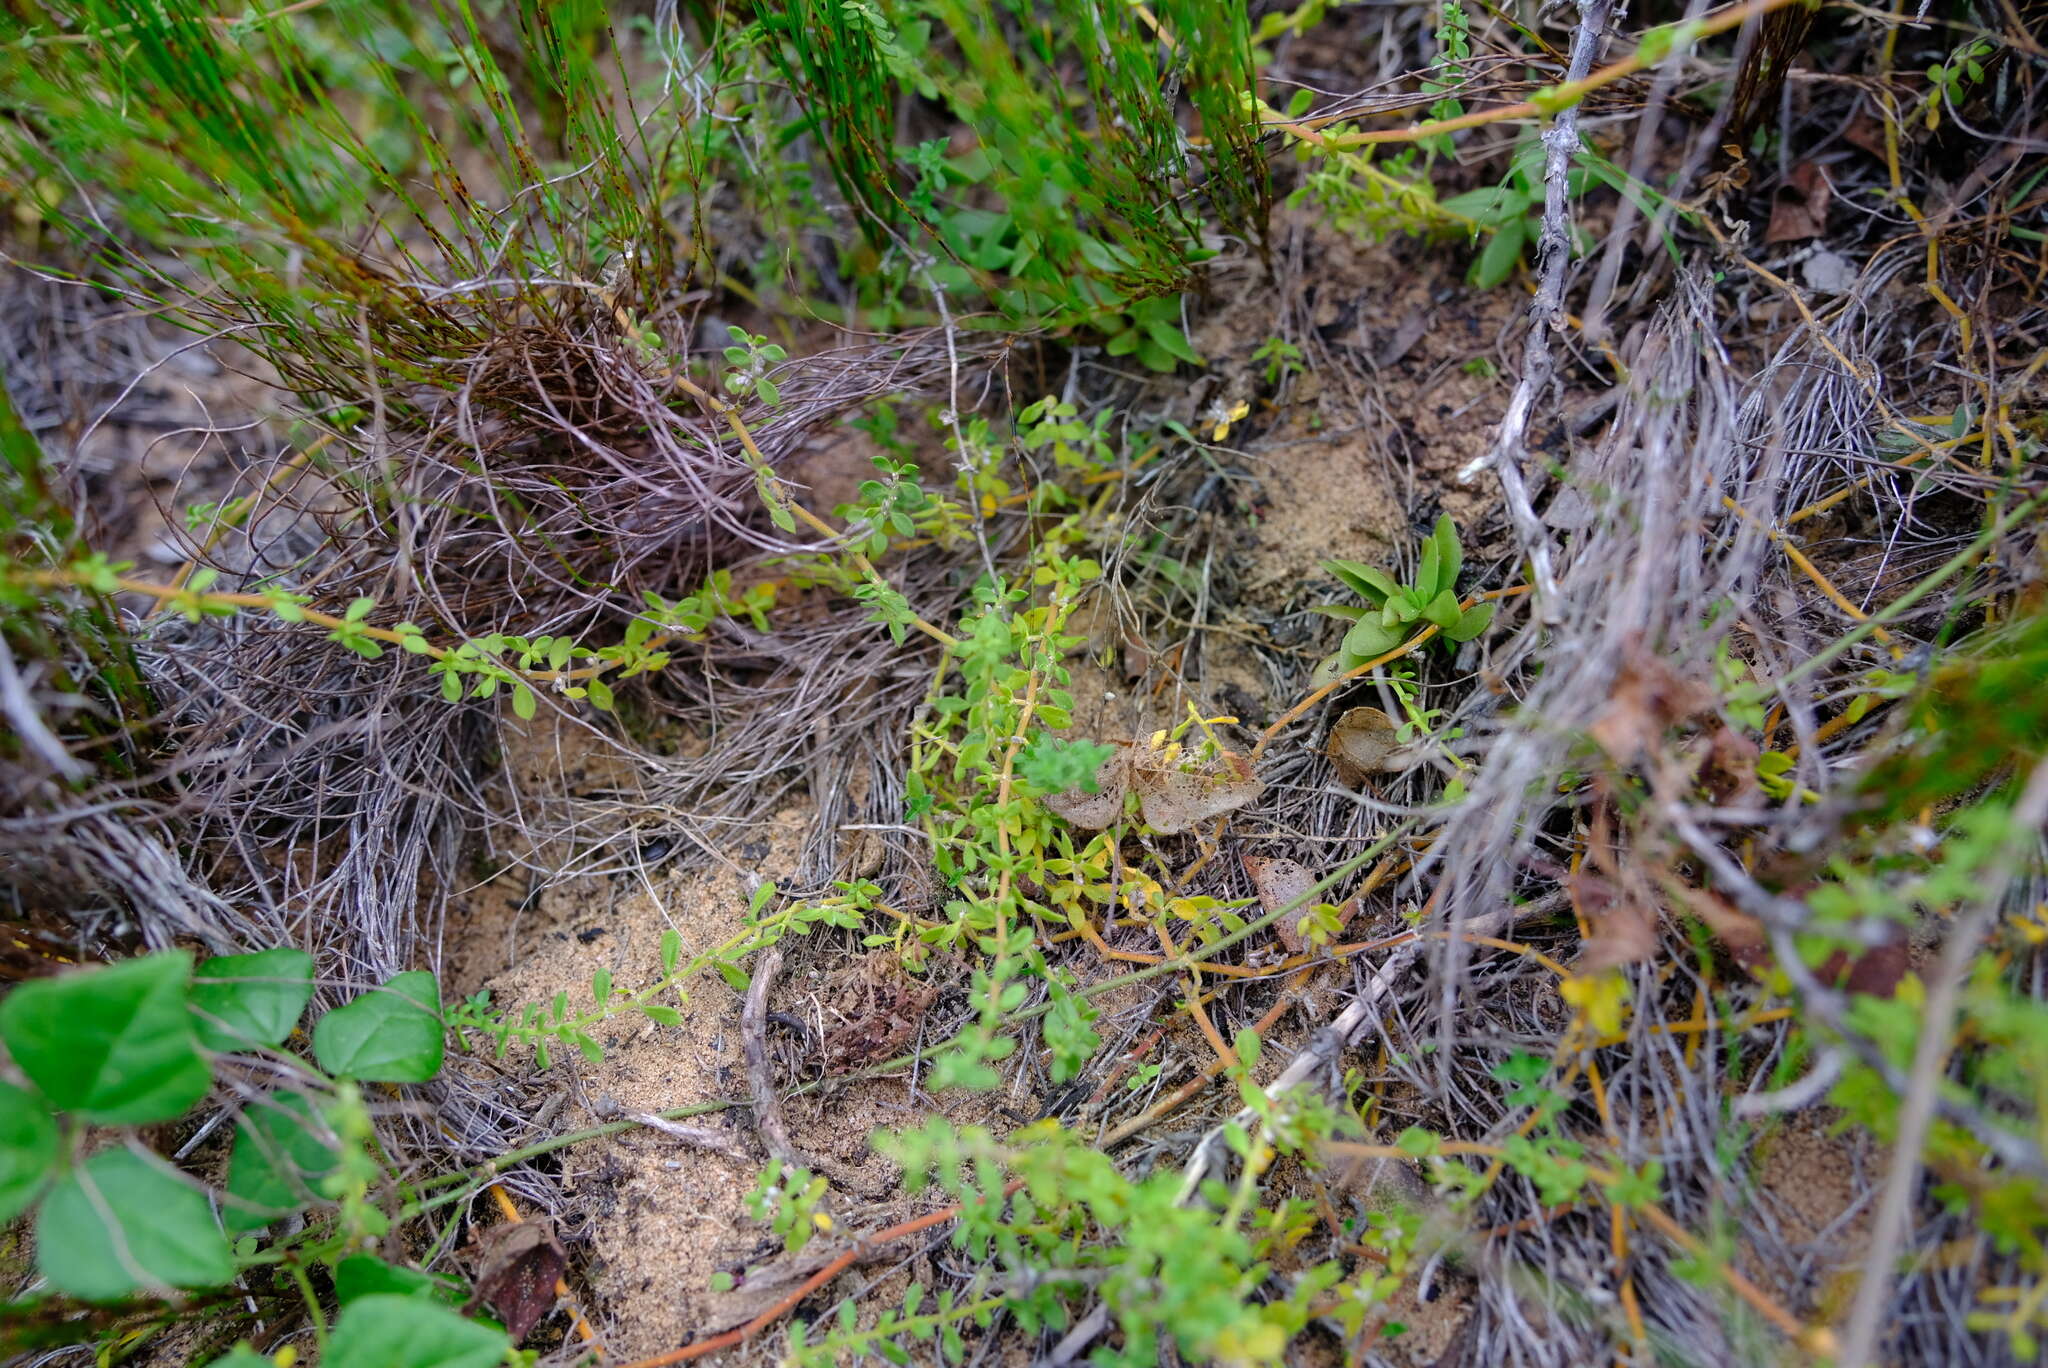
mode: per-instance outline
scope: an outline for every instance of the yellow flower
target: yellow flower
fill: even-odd
[[[1629,983],[1619,971],[1611,970],[1589,976],[1573,975],[1565,978],[1559,986],[1560,994],[1576,1011],[1590,1033],[1599,1037],[1617,1035],[1621,1030],[1623,1013],[1629,997]]]
[[[1226,440],[1233,425],[1244,418],[1249,411],[1249,402],[1241,401],[1226,407],[1220,399],[1211,405],[1205,416],[1206,420],[1212,423],[1212,440],[1219,443]]]

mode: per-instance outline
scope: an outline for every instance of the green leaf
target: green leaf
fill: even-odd
[[[642,1003],[639,1009],[644,1016],[655,1024],[665,1026],[679,1026],[682,1020],[680,1013],[675,1009],[666,1005],[651,1003]]]
[[[1497,227],[1511,221],[1518,222],[1530,206],[1527,198],[1504,185],[1467,192],[1439,202],[1439,208],[1448,213],[1486,227]]]
[[[1380,656],[1400,645],[1406,636],[1397,629],[1389,627],[1376,618],[1367,618],[1354,625],[1346,634],[1343,644],[1343,655],[1359,662]]]
[[[612,988],[612,974],[608,969],[600,968],[594,972],[592,983],[592,995],[594,1003],[601,1008],[610,1000]]]
[[[1362,605],[1345,604],[1311,605],[1310,611],[1347,622],[1358,622],[1370,609]]]
[[[324,1128],[309,1099],[300,1093],[284,1093],[250,1104],[239,1121],[229,1165],[225,1194],[232,1200],[222,1203],[223,1217],[231,1233],[259,1229],[304,1206],[319,1195],[319,1182],[338,1164],[339,1154],[319,1133]]]
[[[1441,549],[1435,536],[1431,535],[1423,540],[1420,562],[1414,585],[1409,595],[1419,608],[1436,598],[1443,587],[1440,583]]]
[[[59,1135],[55,1121],[40,1097],[0,1080],[0,1225],[4,1225],[29,1207],[48,1180],[59,1154]]]
[[[200,1100],[211,1086],[211,1068],[198,1050],[185,1000],[192,960],[186,952],[172,950],[105,967],[22,984],[0,1002],[0,1035],[20,1068],[56,1108],[102,1124],[139,1124],[173,1119]]]
[[[1390,597],[1399,591],[1400,587],[1392,577],[1377,568],[1357,562],[1341,560],[1329,560],[1322,563],[1324,569],[1376,607],[1381,605]]]
[[[614,704],[613,692],[610,687],[602,678],[593,676],[584,685],[587,697],[591,704],[601,711],[612,711]]]
[[[1456,594],[1447,588],[1442,591],[1423,608],[1422,617],[1447,632],[1462,620]]]
[[[337,1302],[344,1310],[352,1303],[365,1297],[387,1295],[448,1299],[451,1288],[423,1271],[392,1265],[372,1255],[356,1254],[342,1259],[335,1265],[334,1282]]]
[[[194,1028],[200,1043],[207,1048],[227,1052],[279,1045],[287,1038],[312,995],[313,957],[297,949],[277,949],[258,953],[210,958],[198,965],[188,1000],[195,1016]]]
[[[88,1301],[112,1301],[147,1287],[203,1288],[226,1283],[235,1273],[231,1251],[203,1193],[126,1148],[104,1150],[60,1180],[43,1202],[36,1223],[36,1268],[59,1290]]]
[[[1471,281],[1477,287],[1483,289],[1495,288],[1505,282],[1512,274],[1519,260],[1526,233],[1526,219],[1516,217],[1503,224],[1492,236],[1472,266]]]
[[[1324,658],[1311,672],[1310,687],[1319,689],[1333,683],[1347,672],[1347,655],[1341,650]]]
[[[1485,631],[1492,621],[1497,606],[1493,601],[1483,602],[1463,611],[1456,625],[1445,629],[1444,635],[1451,641],[1462,642],[1472,640]]]
[[[1204,364],[1203,358],[1195,350],[1178,325],[1154,321],[1147,329],[1151,340],[1159,349],[1172,357],[1189,364],[1198,366]]]
[[[660,946],[660,957],[665,977],[674,977],[681,949],[681,936],[673,927],[663,930]]]
[[[512,695],[513,711],[520,720],[532,720],[537,714],[537,701],[531,688],[522,683],[515,686]]]
[[[245,1342],[240,1342],[225,1356],[212,1360],[207,1368],[276,1368],[274,1360],[257,1353]]]
[[[349,1303],[343,1310],[322,1361],[323,1368],[496,1368],[511,1345],[503,1331],[464,1318],[454,1311],[418,1297],[383,1293],[363,1296]]]
[[[1397,1137],[1394,1144],[1403,1151],[1418,1158],[1425,1158],[1437,1153],[1442,1139],[1434,1133],[1411,1125]]]
[[[1439,590],[1453,592],[1462,569],[1462,550],[1456,526],[1448,514],[1440,515],[1432,536],[1439,548]]]
[[[416,971],[398,974],[384,985],[326,1014],[316,1025],[312,1036],[316,1061],[329,1075],[379,1082],[424,1082],[436,1076],[442,1064],[444,1045],[437,984],[431,972]]]

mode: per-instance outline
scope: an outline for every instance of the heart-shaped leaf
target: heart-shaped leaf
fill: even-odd
[[[502,1361],[510,1342],[503,1332],[463,1317],[422,1297],[375,1293],[358,1298],[344,1308],[322,1361],[324,1368],[493,1368]]]
[[[398,974],[384,985],[327,1014],[314,1026],[313,1043],[316,1061],[329,1075],[376,1082],[425,1082],[437,1075],[443,1061],[444,1035],[436,980],[431,973],[416,971]]]
[[[332,1171],[339,1158],[322,1132],[326,1129],[306,1095],[286,1092],[250,1105],[241,1117],[230,1159],[223,1214],[228,1228],[236,1233],[259,1228],[305,1206],[319,1195],[318,1181]]]
[[[53,1117],[40,1097],[0,1080],[0,1226],[30,1206],[50,1176],[59,1154],[59,1133]]]
[[[36,1267],[57,1289],[87,1301],[112,1301],[147,1287],[202,1288],[226,1283],[235,1273],[230,1248],[202,1191],[123,1147],[104,1150],[58,1182],[41,1205],[36,1224]]]
[[[199,964],[188,999],[196,1017],[195,1028],[200,1043],[210,1049],[232,1052],[279,1045],[287,1038],[312,995],[313,956],[297,949],[276,949],[253,954],[214,957]]]
[[[197,1048],[185,999],[192,961],[187,953],[176,950],[21,985],[0,1002],[0,1035],[20,1068],[55,1107],[103,1124],[137,1124],[174,1119],[202,1098],[211,1084],[210,1066]]]

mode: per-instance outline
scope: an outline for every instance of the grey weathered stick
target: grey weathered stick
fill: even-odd
[[[767,1048],[767,1000],[782,963],[782,951],[777,947],[767,950],[754,965],[752,978],[744,1002],[741,1033],[756,1127],[770,1156],[792,1167],[808,1167],[791,1142],[783,1120],[771,1062]]]
[[[1560,607],[1549,538],[1534,511],[1522,473],[1529,418],[1536,403],[1549,391],[1556,370],[1550,340],[1562,319],[1564,279],[1571,252],[1569,170],[1578,145],[1575,105],[1562,110],[1544,133],[1546,194],[1540,242],[1539,284],[1531,306],[1531,324],[1520,377],[1490,449],[1458,472],[1459,483],[1468,483],[1490,467],[1501,484],[1505,504],[1531,566],[1531,579],[1536,589],[1535,610],[1542,621],[1554,622]],[[1579,0],[1580,16],[1566,80],[1579,81],[1586,76],[1603,45],[1611,13],[1611,0]]]

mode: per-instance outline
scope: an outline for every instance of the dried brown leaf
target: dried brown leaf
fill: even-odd
[[[1370,775],[1401,772],[1411,766],[1414,757],[1398,743],[1398,725],[1386,712],[1376,707],[1354,707],[1341,714],[1326,740],[1325,753],[1334,764],[1339,783],[1357,789]]]
[[[1583,871],[1571,877],[1569,888],[1574,909],[1590,929],[1580,956],[1573,967],[1575,973],[1590,974],[1621,965],[1647,961],[1656,955],[1658,911],[1647,899],[1608,880]]]
[[[1713,706],[1713,692],[1678,676],[1668,664],[1639,648],[1626,659],[1618,675],[1609,704],[1588,730],[1592,737],[1617,764],[1630,764],[1656,747],[1670,727]]]
[[[1098,791],[1091,794],[1078,789],[1047,797],[1043,800],[1047,809],[1077,828],[1092,831],[1104,829],[1115,822],[1122,814],[1124,797],[1129,790],[1131,766],[1131,749],[1128,743],[1115,743],[1114,753],[1099,767],[1095,777]]]
[[[558,1286],[567,1267],[567,1254],[556,1238],[551,1223],[539,1218],[492,1226],[479,1237],[482,1249],[474,1296],[503,1323],[514,1344],[520,1343],[555,1306]]]
[[[1285,858],[1244,855],[1241,862],[1253,883],[1264,913],[1271,914],[1303,898],[1316,882],[1315,876],[1299,863]],[[1310,904],[1300,902],[1291,913],[1274,924],[1274,933],[1290,954],[1302,954],[1308,946],[1299,930],[1300,918],[1308,911]]]
[[[1843,131],[1844,140],[1857,147],[1881,162],[1887,160],[1887,154],[1883,121],[1875,117],[1866,110],[1860,110]]]
[[[1677,890],[1688,910],[1708,926],[1738,964],[1758,979],[1766,977],[1777,963],[1762,923],[1732,907],[1722,895],[1681,885]],[[1898,983],[1912,968],[1910,947],[1896,934],[1891,939],[1851,956],[1847,951],[1835,951],[1815,971],[1815,976],[1822,982],[1851,993],[1863,993],[1888,999],[1895,993]]]
[[[1161,834],[1183,833],[1204,821],[1231,812],[1256,800],[1265,791],[1262,783],[1254,777],[1249,760],[1227,750],[1191,770],[1181,761],[1149,749],[1132,757],[1130,782],[1139,795],[1141,813],[1148,825]]]
[[[1689,911],[1708,927],[1729,951],[1732,958],[1746,970],[1759,976],[1767,972],[1774,961],[1762,923],[1736,909],[1724,896],[1668,881],[1666,886],[1673,889]]]
[[[1822,168],[1812,162],[1803,160],[1792,167],[1784,182],[1775,193],[1771,217],[1763,240],[1768,244],[1808,240],[1825,235],[1831,187]]]

